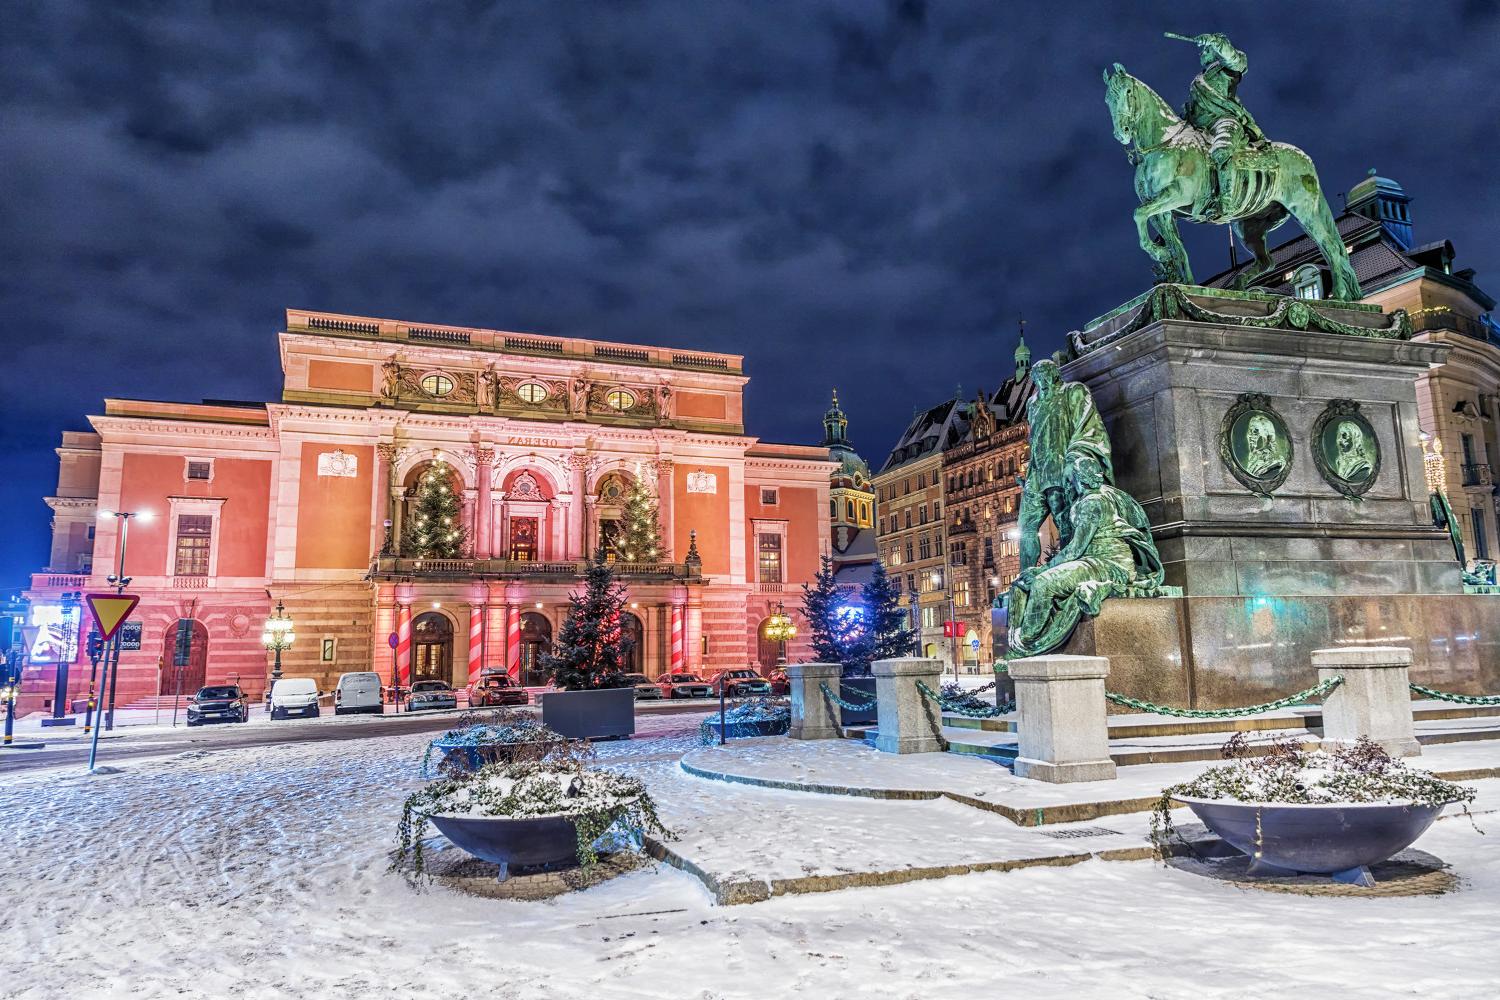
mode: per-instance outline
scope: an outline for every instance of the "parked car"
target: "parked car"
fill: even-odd
[[[634,688],[636,700],[657,699],[663,698],[662,689],[654,682],[641,673],[631,673],[623,675],[628,684]]]
[[[706,698],[710,696],[710,687],[703,679],[692,673],[680,672],[664,674],[658,681],[658,686],[663,696],[669,698]]]
[[[359,713],[380,714],[383,708],[382,703],[381,680],[375,672],[350,672],[341,674],[333,693],[335,715]]]
[[[790,696],[790,683],[788,675],[784,668],[778,667],[771,671],[767,678],[771,686],[771,693],[775,696]]]
[[[439,680],[418,680],[412,684],[407,704],[408,710],[412,711],[442,709],[452,709],[457,707],[457,693],[447,682]]]
[[[190,699],[187,705],[187,725],[191,727],[212,722],[248,722],[249,700],[237,685],[219,685],[200,688]]]
[[[272,720],[285,719],[293,715],[316,717],[320,715],[319,702],[319,692],[314,680],[310,678],[284,678],[274,682],[269,701]]]
[[[468,686],[468,703],[470,707],[490,707],[506,705],[525,705],[530,703],[530,696],[526,689],[515,682],[506,671],[484,671],[478,680]]]
[[[710,682],[711,693],[715,696],[719,695],[723,687],[724,697],[743,697],[755,695],[771,695],[771,683],[752,668],[732,668],[719,671]]]

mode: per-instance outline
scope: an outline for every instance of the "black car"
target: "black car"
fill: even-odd
[[[242,690],[235,685],[204,686],[192,696],[187,705],[187,723],[189,727],[215,722],[248,722],[249,702]]]

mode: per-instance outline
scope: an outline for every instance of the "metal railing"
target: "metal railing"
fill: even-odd
[[[555,577],[574,579],[583,576],[587,564],[584,560],[540,561],[492,558],[426,558],[379,556],[370,564],[371,577],[460,578],[493,577],[520,577],[524,578]],[[690,571],[686,564],[667,562],[614,562],[611,567],[617,576],[630,579],[676,580],[696,578],[699,574]]]
[[[1491,481],[1490,466],[1485,463],[1471,463],[1461,465],[1462,485],[1466,487],[1473,486],[1482,486],[1489,485]]]

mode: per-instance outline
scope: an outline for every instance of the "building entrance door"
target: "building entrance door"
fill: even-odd
[[[534,517],[511,517],[510,522],[510,531],[509,558],[514,561],[533,562],[538,558],[538,519]]]
[[[184,696],[189,696],[205,685],[208,644],[208,631],[201,621],[191,620],[192,636],[188,664],[179,668],[175,664],[176,639],[179,626],[176,621],[164,633],[162,662],[158,694],[172,696],[180,692]]]
[[[451,623],[445,616],[437,612],[427,612],[417,616],[413,623],[412,630],[413,641],[411,675],[413,681],[433,679],[451,682],[453,631]]]
[[[542,667],[542,659],[552,648],[552,626],[545,616],[536,612],[525,612],[520,617],[520,642],[519,655],[522,686],[541,686],[546,684],[548,679]]]

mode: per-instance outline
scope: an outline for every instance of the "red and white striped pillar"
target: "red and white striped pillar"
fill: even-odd
[[[468,679],[470,684],[477,683],[482,668],[485,636],[485,605],[476,603],[471,605],[468,657]]]
[[[398,609],[397,640],[397,671],[399,679],[399,686],[409,686],[411,662],[411,643],[412,621],[410,602],[401,602]]]
[[[685,669],[684,652],[683,605],[674,602],[670,607],[671,621],[671,643],[670,666],[671,672],[680,672]]]
[[[512,603],[507,609],[506,658],[507,670],[513,678],[519,679],[520,673],[520,607]]]

